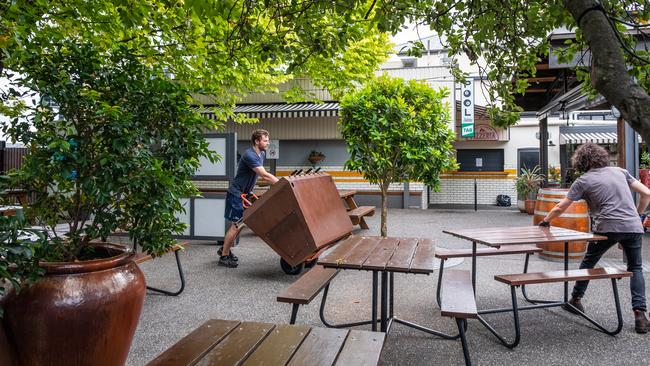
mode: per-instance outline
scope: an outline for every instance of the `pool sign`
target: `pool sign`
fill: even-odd
[[[474,137],[474,80],[471,78],[467,78],[466,82],[462,85],[461,92],[461,137]]]

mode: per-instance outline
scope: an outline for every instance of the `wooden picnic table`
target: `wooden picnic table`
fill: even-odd
[[[308,365],[377,365],[386,335],[380,333],[356,330],[338,329],[328,329],[303,325],[279,325],[275,324],[214,319],[208,321],[179,341],[148,364],[152,366],[209,365],[287,365],[291,366]]]
[[[524,226],[526,227],[501,227],[448,230],[443,230],[443,232],[472,242],[472,263],[471,267],[472,279],[472,285],[476,294],[477,243],[493,247],[509,246],[525,244],[541,244],[564,243],[564,271],[554,271],[494,276],[497,281],[508,283],[511,287],[513,308],[491,309],[478,311],[480,322],[485,326],[505,345],[511,349],[519,343],[519,331],[518,310],[564,306],[568,303],[569,281],[605,278],[611,278],[616,302],[617,312],[619,319],[619,329],[622,323],[615,279],[628,276],[629,272],[612,271],[608,269],[578,270],[569,271],[569,256],[568,249],[570,243],[580,241],[594,241],[607,240],[604,236],[558,227]],[[509,342],[491,327],[480,314],[502,313],[510,311],[514,313],[516,337],[514,342]],[[525,290],[525,284],[553,283],[556,282],[564,282],[563,300],[559,301],[539,300],[529,299]],[[514,288],[520,286],[525,299],[533,305],[519,307],[517,303]],[[600,331],[612,335],[621,330],[611,332],[584,314],[579,314],[596,326]],[[527,272],[526,266],[523,272]],[[615,278],[611,276],[619,276]]]
[[[378,278],[381,278],[380,324],[382,332],[388,332],[393,322],[399,323],[448,339],[456,338],[437,331],[394,317],[394,273],[421,274],[427,275],[434,272],[435,245],[431,239],[419,238],[384,237],[362,236],[351,236],[320,257],[318,264],[328,268],[336,268],[342,270],[363,270],[372,272],[372,319],[366,323],[372,324],[372,330],[376,330],[377,310]],[[364,322],[356,322],[349,325],[357,325]],[[325,301],[326,293],[322,299]],[[336,327],[347,326],[343,324]]]
[[[374,215],[374,207],[368,206],[358,206],[354,199],[357,192],[354,190],[339,190],[339,195],[345,202],[347,211],[351,214],[351,219],[354,225],[358,224],[361,228],[366,229],[370,229],[365,220],[363,216],[370,216]]]

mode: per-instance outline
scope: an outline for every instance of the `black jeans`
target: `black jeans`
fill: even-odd
[[[580,265],[580,269],[591,269],[595,266],[606,251],[619,242],[624,249],[627,259],[627,270],[633,273],[630,284],[632,299],[632,309],[646,311],[645,284],[642,268],[642,234],[634,233],[597,233],[600,235],[607,236],[607,241],[590,242],[588,246],[587,251]],[[577,281],[573,289],[572,295],[576,297],[582,297],[586,291],[589,281]]]

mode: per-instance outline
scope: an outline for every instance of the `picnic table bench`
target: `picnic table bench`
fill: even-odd
[[[174,253],[177,267],[180,279],[180,288],[176,291],[170,291],[153,287],[151,286],[147,286],[148,290],[164,294],[170,296],[177,296],[181,294],[184,290],[186,284],[183,270],[178,252],[186,247],[189,244],[186,242],[175,245],[167,251],[167,253],[172,252]],[[148,261],[154,258],[149,254],[141,252],[137,252],[134,257],[134,261],[137,265]]]
[[[346,208],[351,221],[353,225],[359,225],[363,229],[369,229],[369,227],[365,221],[364,216],[373,216],[375,212],[375,207],[371,206],[358,206],[354,200],[354,196],[357,192],[354,190],[339,190],[339,194],[346,204]]]
[[[287,365],[291,366],[312,365],[335,365],[348,366],[377,364],[383,347],[385,337],[383,333],[354,330],[328,329],[308,326],[284,325],[214,319],[208,321],[173,345],[148,364],[150,366],[216,365],[224,366],[237,365]]]
[[[472,242],[472,281],[474,292],[476,294],[476,259],[478,255],[477,243],[496,248],[527,244],[533,244],[564,243],[564,270],[516,274],[500,275],[493,277],[498,281],[511,285],[511,294],[512,308],[493,309],[479,310],[477,318],[503,345],[509,348],[514,348],[520,343],[519,310],[523,310],[556,307],[570,308],[595,326],[599,330],[608,335],[618,334],[622,328],[622,318],[616,281],[622,278],[631,276],[631,273],[613,268],[599,268],[588,270],[568,270],[569,258],[568,247],[569,243],[577,241],[596,241],[608,239],[603,236],[557,227],[544,228],[536,226],[506,227],[455,230],[442,230],[446,233]],[[618,322],[617,327],[613,330],[609,330],[585,314],[579,311],[568,302],[568,281],[585,280],[596,280],[598,279],[611,279]],[[523,293],[524,285],[551,283],[564,282],[564,292],[562,300],[543,300],[529,299],[524,292],[525,299],[533,305],[523,306],[518,306],[515,289],[521,285]],[[503,313],[512,311],[515,325],[515,336],[513,340],[509,341],[496,331],[481,315]]]

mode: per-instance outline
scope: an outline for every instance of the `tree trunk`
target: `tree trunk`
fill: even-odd
[[[381,225],[380,234],[383,238],[387,236],[387,215],[388,193],[388,188],[390,183],[386,182],[381,184]]]
[[[634,81],[628,73],[623,51],[614,31],[610,25],[606,15],[601,10],[591,10],[585,13],[589,9],[597,5],[597,1],[589,0],[563,0],[565,7],[576,21],[583,14],[580,24],[578,24],[591,51],[592,56],[591,63],[591,81],[595,89],[620,111],[622,116],[636,132],[640,134],[646,142],[650,141],[650,97],[646,91]]]

